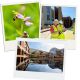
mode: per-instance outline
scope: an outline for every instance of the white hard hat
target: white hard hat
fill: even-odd
[[[58,22],[61,24],[63,24],[63,21],[61,20]]]
[[[58,19],[53,20],[56,21],[58,21]]]
[[[58,19],[55,19],[53,22],[53,23],[58,22],[59,23]]]

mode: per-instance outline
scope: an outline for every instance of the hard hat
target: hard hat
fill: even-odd
[[[56,21],[58,21],[58,19],[53,20]]]
[[[58,19],[55,19],[53,22],[53,23],[58,22],[59,23]]]
[[[61,20],[58,22],[61,24],[63,24],[63,21]]]

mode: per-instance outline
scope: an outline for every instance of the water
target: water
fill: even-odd
[[[30,63],[26,69],[26,71],[30,71],[43,72],[49,72],[58,73],[62,72],[61,69],[56,68],[54,69],[51,68],[47,65],[49,64],[38,64]]]

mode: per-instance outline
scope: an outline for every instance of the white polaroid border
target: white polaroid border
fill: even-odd
[[[76,49],[76,27],[75,28],[75,39],[73,40],[67,40],[55,39],[49,39],[47,40],[51,40],[56,43],[60,43],[64,44],[65,49],[73,50]],[[77,10],[77,6],[73,5],[72,6],[70,5],[56,5],[53,3],[49,4],[43,3],[45,4],[41,4],[41,15],[40,15],[42,18],[42,7],[45,6],[54,6],[67,7],[75,7],[76,9]],[[41,38],[41,34],[42,33],[40,33],[39,38],[44,39],[46,38]],[[77,27],[76,23],[77,25],[77,20],[75,20],[75,27],[76,25]],[[40,25],[40,32],[41,32],[41,24]],[[77,12],[76,10],[76,14]],[[39,22],[41,23],[41,21]],[[41,19],[40,18],[40,20],[41,20]]]
[[[2,28],[3,26],[2,30],[3,28],[3,34],[4,46],[4,50],[7,51],[13,51],[17,49],[15,49],[16,47],[16,39],[14,40],[6,41],[5,38],[5,31],[4,24],[3,13],[2,6],[14,5],[21,4],[25,4],[34,3],[38,3],[39,5],[39,12],[40,10],[40,3],[37,1],[30,1],[32,2],[28,1],[26,2],[18,3],[14,3],[10,4],[12,3],[6,4],[1,5],[1,16],[2,20],[1,18],[2,22]],[[40,23],[39,24],[40,26]],[[16,36],[16,38],[17,38],[17,37]],[[34,39],[35,39],[35,38],[34,37]]]
[[[15,66],[14,70],[15,68],[14,73],[14,77],[17,77],[18,79],[18,77],[30,79],[44,80],[54,80],[52,79],[57,80],[64,80],[64,62],[66,61],[63,61],[63,72],[59,73],[55,73],[45,72],[39,72],[25,71],[20,71],[16,70],[16,64],[17,50],[17,44],[16,47],[16,51],[15,62]],[[20,41],[24,41],[37,42],[42,42],[40,41],[44,42],[42,41],[46,42],[50,42],[52,41],[44,40],[46,39],[43,40],[39,39],[34,39],[36,40],[32,39],[27,38],[29,39],[22,38],[18,38],[17,37],[16,42]],[[60,49],[64,48],[64,45],[59,43],[60,44],[54,43],[52,43],[54,46],[55,47],[59,49]],[[64,49],[64,50],[65,50],[66,49]],[[64,52],[65,54],[65,51]]]

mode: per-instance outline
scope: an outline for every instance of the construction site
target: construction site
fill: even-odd
[[[75,18],[72,19],[69,15],[65,17],[62,12],[62,7],[57,7],[47,6],[43,6],[42,9],[42,13],[41,26],[41,30],[40,37],[43,38],[47,39],[51,39],[50,26],[53,25],[53,22],[56,18],[59,22],[61,20],[63,23],[64,28],[65,26],[66,31],[64,32],[63,33],[65,37],[64,41],[65,40],[74,40],[75,38]],[[67,13],[66,12],[66,14],[67,14]]]

